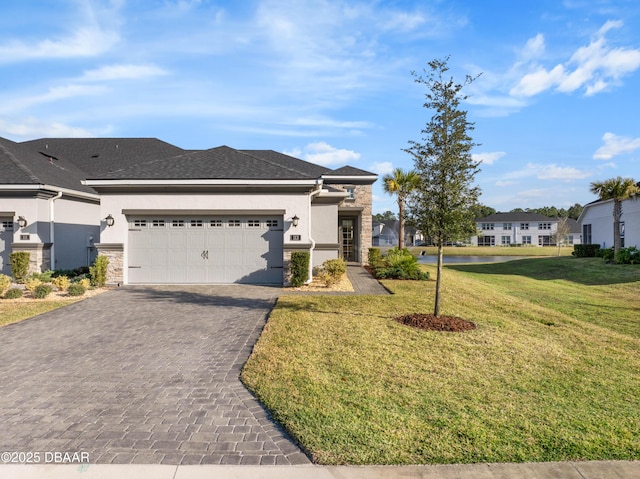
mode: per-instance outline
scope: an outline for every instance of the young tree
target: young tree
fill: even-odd
[[[404,237],[405,221],[405,210],[406,200],[409,194],[417,188],[419,183],[420,179],[415,171],[404,172],[401,168],[395,168],[391,174],[388,174],[383,177],[383,188],[386,193],[397,196],[397,200],[399,211],[398,248],[401,249],[405,247]]]
[[[614,241],[614,254],[617,254],[621,246],[620,226],[622,211],[622,203],[623,201],[640,195],[640,187],[632,178],[626,178],[619,177],[597,182],[592,182],[590,190],[593,193],[598,195],[601,200],[613,200],[613,215],[614,221],[613,225]]]
[[[421,231],[431,238],[438,250],[436,288],[434,315],[439,317],[442,275],[443,249],[446,242],[460,240],[476,233],[473,208],[480,194],[480,189],[473,185],[474,177],[479,171],[478,163],[472,159],[471,150],[475,145],[468,132],[474,129],[474,123],[467,121],[467,112],[460,109],[460,102],[468,97],[461,95],[461,90],[478,77],[467,76],[462,84],[455,83],[453,78],[446,78],[448,57],[442,60],[436,59],[428,63],[430,70],[424,70],[424,76],[412,73],[416,82],[427,87],[424,107],[435,112],[422,131],[422,141],[409,141],[410,147],[405,150],[414,158],[416,171],[420,177],[420,184],[412,196],[410,208],[413,221]]]
[[[570,231],[570,226],[568,221],[568,217],[564,216],[558,217],[557,227],[556,231],[554,235],[554,239],[557,246],[557,255],[560,256],[561,246],[565,243],[565,238],[569,235]]]

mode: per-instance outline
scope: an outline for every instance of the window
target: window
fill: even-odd
[[[255,228],[256,227],[260,227],[260,221],[258,220],[248,220],[247,225],[249,227]]]
[[[156,227],[165,227],[165,220],[159,219],[153,219],[152,222],[151,226],[155,228]]]
[[[542,235],[538,236],[538,245],[541,246],[550,246],[551,244],[551,236],[547,235]]]
[[[591,244],[592,242],[592,225],[590,224],[583,224],[583,234],[582,232],[583,238],[583,243],[586,244]]]
[[[6,230],[13,230],[13,221],[2,221],[1,223],[2,227]]]
[[[269,227],[278,227],[278,220],[266,220],[266,226]]]
[[[346,187],[345,190],[348,194],[347,200],[355,200],[355,187]]]
[[[482,223],[481,225],[481,229],[484,230],[494,230],[494,223]]]
[[[529,235],[527,236],[522,236],[522,244],[525,245],[531,245],[532,239],[533,238]]]
[[[180,220],[174,219],[171,223],[171,227],[177,228],[181,228],[185,226],[185,224],[184,220]]]
[[[478,246],[495,246],[495,236],[483,236],[478,238]]]
[[[523,230],[529,230],[529,223],[521,223],[520,225],[520,229]]]
[[[229,220],[228,225],[230,227],[240,227],[241,225],[241,224],[240,220]]]
[[[551,223],[539,223],[538,227],[542,230],[551,230]]]
[[[147,226],[147,222],[146,220],[142,220],[138,219],[140,220],[134,220],[134,226],[137,227],[145,227]]]
[[[512,228],[512,223],[504,223],[503,225],[503,229],[506,230],[511,230]]]
[[[504,245],[510,245],[511,243],[511,237],[509,236],[502,236],[501,239],[501,244]]]
[[[194,219],[190,220],[190,227],[195,228],[202,228],[203,226],[203,220],[197,219],[198,220]]]
[[[223,226],[223,224],[222,220],[218,219],[213,219],[211,220],[210,221],[210,227],[217,228],[219,228]]]
[[[620,222],[619,224],[620,238],[620,245],[623,249],[625,246],[625,224],[624,222]]]

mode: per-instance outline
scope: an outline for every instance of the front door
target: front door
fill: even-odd
[[[357,244],[356,227],[355,229],[356,221],[354,218],[343,218],[340,222],[340,232],[342,244],[342,256],[345,261],[349,262],[353,262],[357,261]]]

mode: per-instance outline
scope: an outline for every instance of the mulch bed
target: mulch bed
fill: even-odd
[[[397,322],[405,325],[426,330],[450,332],[459,332],[472,330],[477,328],[476,324],[470,321],[461,318],[450,316],[444,316],[442,315],[437,317],[432,314],[415,313],[394,318]]]

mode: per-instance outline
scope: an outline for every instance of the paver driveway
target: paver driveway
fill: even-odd
[[[120,288],[23,322],[0,328],[0,452],[88,452],[90,463],[244,464],[308,464],[308,459],[273,423],[266,412],[239,381],[239,373],[262,329],[279,289],[255,286],[224,285],[219,286],[147,287]]]

